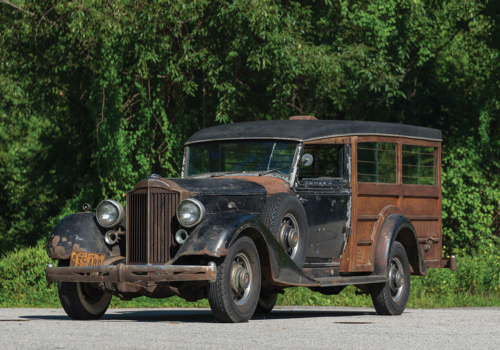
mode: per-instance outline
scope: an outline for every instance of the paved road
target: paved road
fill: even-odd
[[[78,349],[252,349],[329,349],[336,348],[359,349],[439,349],[500,348],[500,308],[461,308],[424,310],[418,309],[409,309],[400,317],[384,317],[376,315],[373,309],[333,307],[279,307],[265,317],[256,317],[246,324],[220,324],[215,322],[209,309],[110,309],[100,321],[71,321],[61,309],[0,309],[0,349],[35,349],[40,348],[63,349],[71,348]]]

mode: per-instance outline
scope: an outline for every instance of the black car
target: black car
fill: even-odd
[[[72,319],[98,319],[104,314],[113,294],[125,301],[140,296],[165,298],[176,295],[190,302],[208,297],[215,319],[224,322],[241,322],[249,320],[255,312],[264,313],[272,311],[278,295],[288,286],[302,286],[327,295],[339,294],[346,285],[354,285],[371,295],[377,312],[386,315],[398,315],[404,311],[410,292],[410,275],[427,275],[426,267],[455,267],[455,256],[444,260],[441,255],[441,131],[421,127],[373,122],[339,121],[321,121],[311,117],[293,117],[288,120],[238,123],[207,128],[193,135],[186,143],[181,179],[164,178],[155,174],[137,184],[126,196],[126,210],[117,200],[107,199],[98,204],[95,214],[87,204],[83,212],[70,215],[62,219],[53,230],[48,243],[48,255],[58,261],[58,268],[49,263],[46,270],[48,283],[57,282],[61,304]]]

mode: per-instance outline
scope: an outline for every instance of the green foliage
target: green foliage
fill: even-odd
[[[499,111],[500,105],[499,2],[450,0],[441,2],[396,0],[358,1],[206,1],[94,1],[15,1],[24,11],[2,2],[0,6],[0,95],[0,228],[1,252],[35,242],[46,235],[62,216],[80,209],[84,201],[95,205],[105,197],[120,199],[139,180],[154,171],[165,176],[179,176],[183,141],[196,130],[213,124],[258,119],[282,119],[296,113],[314,115],[322,119],[352,119],[400,122],[443,129],[443,187],[444,231],[449,249],[465,248],[472,252],[481,244],[497,243],[499,216]]]
[[[86,201],[94,206],[105,197],[123,200],[125,193],[138,181],[152,172],[178,177],[184,142],[191,133],[214,124],[253,120],[283,119],[295,114],[310,114],[322,119],[376,120],[440,128],[443,132],[443,230],[447,252],[465,249],[470,255],[499,243],[500,199],[500,2],[488,0],[409,1],[405,0],[319,1],[238,0],[196,1],[95,1],[27,0],[0,3],[0,254],[24,246],[33,246],[50,232],[60,218],[81,208]]]
[[[35,247],[25,248],[10,252],[0,260],[0,307],[37,307],[42,305],[49,307],[60,307],[60,304],[55,286],[48,287],[45,277],[45,266],[53,261],[47,256],[43,243],[39,243]]]

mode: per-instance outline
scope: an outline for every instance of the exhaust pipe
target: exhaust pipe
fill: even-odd
[[[113,245],[117,243],[119,239],[119,237],[117,233],[115,231],[111,230],[109,231],[107,231],[104,237],[105,242],[109,245]]]
[[[182,229],[181,229],[176,232],[175,237],[176,242],[181,245],[185,242],[188,237],[188,234],[186,230]]]

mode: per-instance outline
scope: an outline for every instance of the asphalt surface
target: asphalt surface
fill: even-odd
[[[394,317],[377,316],[373,309],[365,308],[321,307],[277,307],[270,315],[254,317],[250,322],[242,324],[222,324],[215,322],[209,309],[110,309],[100,321],[71,321],[61,309],[0,309],[0,349],[84,349],[294,349],[330,349],[334,348],[349,349],[488,349],[500,349],[500,308],[407,309],[403,315]]]

